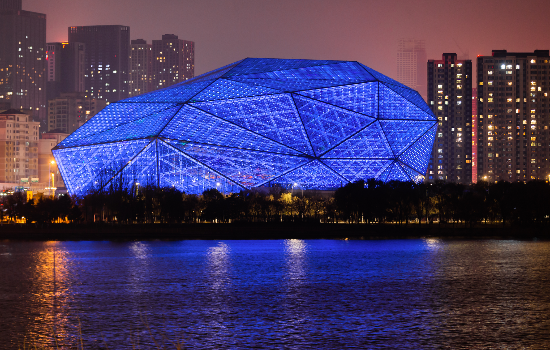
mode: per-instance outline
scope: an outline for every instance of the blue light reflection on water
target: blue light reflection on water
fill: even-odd
[[[396,240],[389,241],[276,240],[265,241],[95,242],[0,242],[0,344],[0,348],[11,349],[25,335],[41,344],[51,344],[54,326],[62,344],[75,344],[80,319],[84,341],[92,348],[102,343],[104,338],[111,348],[132,348],[132,344],[152,345],[147,325],[159,343],[163,335],[172,340],[183,338],[187,346],[198,349],[215,348],[372,348],[507,347],[544,348],[550,344],[550,242],[488,241]],[[56,256],[54,289],[53,250]]]

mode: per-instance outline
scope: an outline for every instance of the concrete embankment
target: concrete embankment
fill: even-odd
[[[166,240],[204,239],[208,240],[249,239],[398,239],[423,238],[474,239],[550,239],[550,228],[533,228],[511,227],[499,225],[479,225],[472,228],[461,225],[443,224],[420,225],[416,224],[403,225],[391,224],[373,225],[357,224],[283,223],[244,223],[216,224],[202,223],[200,224],[136,224],[130,225],[114,224],[60,224],[34,225],[4,224],[0,226],[0,240],[34,240],[38,241],[57,240],[153,240],[157,239]]]

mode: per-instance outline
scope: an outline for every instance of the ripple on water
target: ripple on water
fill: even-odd
[[[14,349],[26,339],[40,345],[53,345],[53,333],[61,345],[76,345],[80,326],[84,343],[90,348],[100,348],[104,340],[111,348],[126,349],[138,344],[145,347],[153,345],[151,334],[160,346],[163,337],[175,341],[181,340],[192,349],[279,348],[295,349],[388,348],[410,349],[429,348],[516,348],[537,349],[550,348],[550,242],[410,240],[372,241],[295,240],[248,241],[113,242],[1,242],[0,250],[0,349]]]

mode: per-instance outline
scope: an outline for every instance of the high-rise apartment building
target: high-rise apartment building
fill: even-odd
[[[85,69],[84,76],[86,96],[94,98],[105,99],[110,103],[128,97],[130,68],[129,64],[130,48],[130,28],[126,26],[116,25],[102,25],[100,26],[89,26],[69,27],[68,40],[70,44],[75,43],[81,43],[85,44]]]
[[[87,97],[82,93],[62,93],[56,98],[48,101],[48,132],[54,131],[61,133],[70,134],[101,110],[107,106],[106,101],[102,99],[98,99]]]
[[[12,109],[23,110],[37,120],[44,122],[46,117],[46,15],[22,10],[22,0],[0,0],[0,101],[9,102]]]
[[[477,61],[478,117],[477,136],[478,148],[478,180],[496,181],[500,180],[513,181],[527,181],[535,179],[548,179],[550,172],[550,135],[548,130],[550,123],[549,95],[550,91],[550,59],[548,50],[536,50],[532,52],[516,53],[503,50],[492,50],[492,56],[480,56]]]
[[[477,126],[478,110],[477,109],[477,88],[472,86],[472,122],[471,126],[472,134],[471,138],[472,140],[472,183],[476,183],[478,178],[477,173]]]
[[[397,62],[397,80],[403,84],[415,90],[426,100],[426,67],[427,55],[424,40],[419,40],[408,38],[403,38],[398,41]]]
[[[441,60],[429,60],[427,64],[428,100],[429,105],[438,119],[438,128],[428,169],[427,181],[442,180],[467,184],[471,183],[472,163],[472,144],[471,140],[472,126],[472,62],[468,60],[458,60],[456,53],[444,53]]]
[[[60,93],[85,92],[84,76],[85,62],[85,44],[79,43],[56,42],[54,43],[47,43],[47,90],[48,100],[58,97]]]
[[[29,178],[38,177],[38,149],[39,129],[40,123],[32,121],[30,116],[18,110],[11,109],[0,114],[0,183],[11,183],[30,182]]]
[[[131,67],[129,95],[134,96],[149,92],[153,90],[152,83],[152,45],[147,43],[145,40],[141,39],[131,40],[130,67]]]
[[[153,60],[152,66],[153,70],[153,88],[156,89],[164,88],[183,81],[190,79],[194,77],[194,42],[178,39],[177,35],[170,34],[162,35],[162,40],[152,40]]]

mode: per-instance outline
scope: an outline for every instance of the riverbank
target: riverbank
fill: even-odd
[[[202,223],[200,224],[149,224],[117,225],[107,224],[54,224],[44,225],[6,224],[0,225],[0,240],[31,240],[38,241],[57,240],[61,241],[100,240],[128,241],[139,240],[177,240],[200,239],[208,240],[275,239],[397,239],[422,238],[477,239],[550,239],[550,228],[527,228],[485,224],[476,226],[472,228],[461,225],[443,224],[410,224],[406,225],[390,224],[377,225],[357,224],[285,223],[244,223],[218,224]]]

